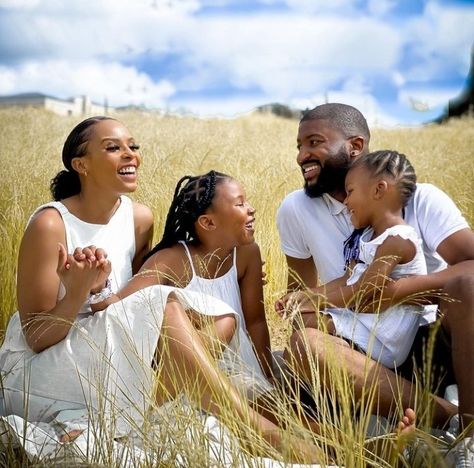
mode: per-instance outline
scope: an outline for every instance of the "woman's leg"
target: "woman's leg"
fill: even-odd
[[[172,299],[168,302],[164,315],[159,350],[161,373],[164,382],[171,394],[175,394],[183,390],[205,410],[219,416],[224,416],[230,412],[237,421],[243,420],[251,428],[262,436],[272,446],[280,452],[287,451],[295,460],[315,462],[315,449],[312,445],[298,439],[288,439],[288,447],[282,442],[282,434],[277,426],[251,409],[245,399],[231,384],[227,377],[218,370],[181,304]]]

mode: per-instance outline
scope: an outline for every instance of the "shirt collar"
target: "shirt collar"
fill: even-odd
[[[337,200],[325,192],[322,196],[330,212],[333,216],[338,215],[342,213],[346,214],[347,212],[347,207],[341,202]]]

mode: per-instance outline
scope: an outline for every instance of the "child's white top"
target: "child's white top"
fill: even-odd
[[[259,393],[270,390],[271,388],[264,374],[255,354],[252,344],[247,332],[244,314],[242,308],[238,275],[236,264],[236,248],[233,249],[232,267],[221,276],[213,278],[204,278],[197,275],[189,249],[185,242],[179,241],[184,246],[192,271],[192,277],[187,286],[183,289],[187,291],[194,291],[218,298],[230,306],[240,316],[238,337],[240,341],[240,357],[233,355],[229,349],[225,351],[221,360],[220,365],[225,368],[236,384],[247,389],[252,393]]]
[[[401,304],[390,308],[381,313],[361,313],[345,308],[330,309],[326,311],[332,318],[335,325],[337,334],[354,342],[375,360],[379,360],[384,366],[392,368],[403,363],[409,352],[417,331],[423,308],[415,305]],[[416,248],[416,254],[412,260],[404,264],[398,264],[392,271],[390,278],[395,279],[406,276],[426,274],[427,270],[423,252],[421,240],[410,225],[397,225],[388,229],[375,239],[371,239],[373,235],[373,228],[369,228],[361,235],[360,244],[359,262],[355,267],[346,284],[350,285],[355,284],[373,261],[378,247],[390,236],[398,236],[412,242]]]
[[[359,262],[355,266],[350,277],[346,283],[349,285],[356,283],[367,269],[369,265],[373,262],[377,250],[389,236],[397,236],[410,241],[415,245],[416,249],[415,257],[409,262],[404,264],[397,264],[392,271],[390,275],[392,279],[413,275],[427,274],[427,269],[424,255],[421,249],[422,242],[412,227],[408,225],[396,225],[389,228],[376,238],[372,239],[374,233],[372,228],[366,229],[361,236],[359,243]]]

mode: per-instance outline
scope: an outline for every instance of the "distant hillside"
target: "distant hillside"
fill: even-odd
[[[256,107],[256,111],[260,113],[268,113],[273,114],[280,117],[291,119],[300,119],[302,111],[298,109],[293,109],[286,105],[278,103],[271,103]]]

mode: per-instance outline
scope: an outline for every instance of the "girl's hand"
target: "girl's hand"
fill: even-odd
[[[64,246],[59,243],[59,253],[58,258],[57,273],[68,294],[80,296],[84,300],[87,298],[93,288],[97,288],[101,289],[110,273],[111,267],[110,262],[104,258],[102,261],[90,260],[91,256],[89,253],[89,260],[86,255],[83,260],[77,261],[74,255],[68,254]],[[95,253],[92,255],[95,257]]]
[[[97,280],[93,287],[91,288],[90,293],[95,294],[101,291],[105,287],[106,281],[110,275],[112,268],[110,260],[105,260],[102,264],[98,263],[99,275]]]

